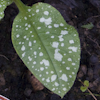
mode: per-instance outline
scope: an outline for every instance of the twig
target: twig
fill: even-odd
[[[85,41],[83,45],[83,46],[88,54],[91,55],[91,53],[87,50]]]
[[[0,56],[6,58],[4,59],[10,60],[5,56],[0,54]]]
[[[94,40],[88,36],[86,37],[89,39],[97,45],[100,50],[100,47],[98,43],[96,43],[98,42]]]

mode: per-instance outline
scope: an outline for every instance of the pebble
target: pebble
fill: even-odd
[[[87,66],[85,65],[81,65],[81,69],[84,74],[88,73],[87,72]]]
[[[88,73],[87,73],[89,81],[93,79],[93,69],[92,68],[88,68]]]
[[[68,100],[75,100],[75,97],[73,93],[71,93],[70,95],[69,93],[69,97]]]
[[[44,92],[40,91],[39,91],[34,94],[36,95],[34,95],[36,100],[45,100],[46,97]]]
[[[84,75],[85,74],[81,71],[79,71],[77,75],[77,78],[82,78]]]
[[[98,79],[96,78],[100,77],[100,63],[96,64],[98,65],[95,65],[94,69],[93,74],[94,79]]]
[[[85,74],[86,76],[87,70],[87,66],[85,65],[81,65],[78,73],[77,78],[82,78]]]
[[[52,94],[50,98],[50,100],[61,100],[60,96],[56,95],[57,94]]]
[[[92,55],[90,58],[90,63],[94,65],[98,63],[99,61],[98,57],[96,56],[98,55]]]
[[[30,88],[26,88],[24,92],[24,93],[26,96],[30,96],[32,91]]]
[[[98,78],[94,81],[93,80],[93,85],[97,87],[98,87],[98,86],[100,83],[100,77]]]

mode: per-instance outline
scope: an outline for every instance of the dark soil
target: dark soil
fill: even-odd
[[[35,91],[28,79],[27,76],[27,72],[28,70],[16,53],[13,47],[11,39],[11,30],[13,21],[15,17],[18,13],[18,9],[14,3],[9,6],[5,9],[5,14],[4,18],[0,21],[0,94],[5,96],[9,98],[11,100],[94,100],[92,96],[86,93],[89,91],[83,92],[82,93],[79,87],[83,85],[77,80],[79,79],[83,80],[81,81],[87,80],[90,82],[89,89],[95,94],[100,94],[100,1],[98,0],[21,0],[26,4],[31,5],[38,2],[45,2],[50,4],[59,10],[62,15],[68,24],[73,25],[77,30],[79,34],[81,45],[81,53],[80,68],[78,72],[76,80],[73,86],[69,92],[61,99],[58,95],[54,94],[47,89],[45,87],[43,90]],[[91,21],[94,26],[91,30],[87,29],[81,27],[82,25],[90,23]],[[100,96],[96,96],[97,100],[100,100]]]

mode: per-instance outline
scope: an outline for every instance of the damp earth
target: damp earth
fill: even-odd
[[[77,30],[78,31],[81,45],[81,55],[79,71],[78,71],[76,80],[75,80],[74,84],[68,93],[66,93],[64,97],[62,99],[57,95],[50,91],[45,87],[29,72],[27,68],[17,54],[14,49],[13,44],[12,46],[11,36],[12,24],[15,17],[18,13],[18,9],[14,3],[13,3],[5,9],[5,14],[4,18],[0,21],[0,94],[5,96],[11,100],[94,100],[92,96],[87,92],[89,91],[83,92],[79,88],[83,85],[77,80],[81,78],[81,81],[88,80],[89,82],[89,88],[93,94],[99,94],[97,95],[96,96],[97,100],[99,100],[100,98],[100,47],[100,1],[96,0],[45,0],[22,0],[25,4],[30,6],[38,2],[42,2],[47,3],[51,5],[57,9],[61,13],[65,20],[68,24],[74,26]],[[85,25],[90,23],[94,24],[93,25],[92,29],[82,28],[82,25]],[[49,12],[45,12],[46,15]],[[72,42],[74,41],[69,41]]]

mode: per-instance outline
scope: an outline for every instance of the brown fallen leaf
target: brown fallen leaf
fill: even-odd
[[[35,77],[28,69],[28,71],[27,74],[28,72],[27,77],[28,79],[30,83],[31,83],[34,90],[35,91],[43,90],[44,88],[43,84],[36,78]]]
[[[1,72],[0,75],[0,86],[4,86],[5,85],[5,81],[4,76]]]

